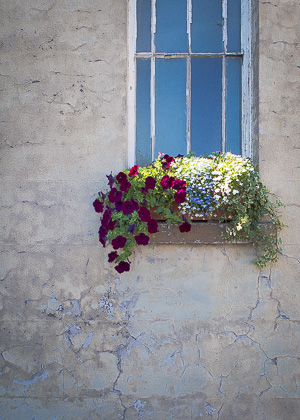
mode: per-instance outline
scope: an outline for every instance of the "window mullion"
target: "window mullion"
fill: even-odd
[[[156,61],[155,54],[156,50],[155,49],[155,44],[156,22],[156,0],[152,0],[151,3],[151,80],[150,95],[151,101],[150,99],[151,127],[151,131],[152,153],[152,160],[156,159],[154,155],[155,153],[155,59]]]

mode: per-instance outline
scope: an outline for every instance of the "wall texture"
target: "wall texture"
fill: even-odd
[[[126,167],[127,15],[127,0],[25,0],[1,0],[1,51],[1,211],[0,382],[0,418],[30,420],[70,419],[133,420],[141,418],[159,420],[231,419],[244,420],[298,420],[300,409],[299,219],[299,2],[291,0],[261,1],[255,4],[259,9],[259,79],[260,169],[263,179],[286,205],[284,212],[283,253],[276,265],[261,272],[251,264],[255,251],[249,246],[225,245],[200,246],[154,245],[135,251],[131,272],[119,278],[106,261],[106,255],[97,241],[98,219],[91,206],[97,192],[106,186],[105,175]]]

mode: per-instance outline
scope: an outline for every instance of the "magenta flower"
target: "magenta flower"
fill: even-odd
[[[174,160],[174,158],[173,157],[166,154],[161,158],[161,164],[163,169],[165,170],[169,169],[169,168],[171,164]]]
[[[182,189],[178,191],[174,194],[174,198],[177,204],[183,203],[184,202],[186,197],[186,193],[185,190]]]
[[[157,233],[158,229],[158,223],[155,219],[151,219],[147,224],[147,228],[149,233],[152,234]]]
[[[162,185],[163,189],[168,189],[172,188],[172,185],[175,180],[175,178],[173,177],[171,177],[167,175],[163,176],[165,177],[162,177],[160,184]]]
[[[135,239],[137,244],[140,245],[147,245],[149,242],[150,237],[143,233],[141,233],[137,235],[136,234]]]
[[[186,183],[185,181],[178,178],[179,179],[175,179],[172,184],[172,188],[174,188],[176,190],[184,189],[185,191],[186,187]]]
[[[121,191],[127,193],[131,186],[131,184],[127,179],[121,183],[120,184],[120,189]]]
[[[185,232],[189,232],[191,229],[191,224],[186,221],[180,225],[179,228],[180,232],[185,233]]]
[[[147,191],[151,189],[154,189],[156,184],[156,180],[151,176],[148,176],[145,181],[145,190]]]
[[[149,222],[151,219],[151,213],[149,209],[145,207],[140,207],[139,211],[138,209],[138,214],[141,220],[141,221],[145,222]]]
[[[135,165],[130,169],[129,173],[129,177],[131,177],[135,176],[138,172],[139,165]]]
[[[125,215],[132,214],[135,210],[135,206],[133,202],[129,200],[126,200],[126,201],[122,203],[122,210],[124,214]]]
[[[93,204],[95,211],[95,212],[100,213],[102,213],[104,208],[104,206],[102,202],[100,202],[97,198],[93,203]]]
[[[117,190],[116,188],[112,188],[109,193],[108,196],[108,198],[111,203],[115,203],[121,201],[122,197],[122,192]]]
[[[130,265],[129,263],[125,261],[121,261],[116,267],[115,265],[115,270],[119,273],[121,274],[122,273],[126,271],[129,271],[130,269]]]
[[[120,248],[124,248],[125,245],[127,240],[124,236],[120,235],[117,236],[117,237],[113,239],[111,243],[112,243],[113,248],[116,250]]]
[[[114,261],[118,256],[118,253],[115,251],[113,251],[109,253],[108,256],[108,262],[110,262],[110,263]]]

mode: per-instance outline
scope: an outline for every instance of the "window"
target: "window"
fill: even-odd
[[[245,156],[252,156],[251,135],[251,95],[252,85],[251,62],[251,2],[247,0],[129,0],[129,144],[129,164],[138,163],[142,165],[149,163],[158,156],[159,152],[175,155],[194,151],[197,155],[219,151],[228,151]]]

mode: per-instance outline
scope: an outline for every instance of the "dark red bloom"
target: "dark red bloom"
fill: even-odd
[[[139,165],[135,165],[130,169],[129,173],[129,177],[131,177],[135,176],[138,172]]]
[[[183,158],[184,156],[185,155],[179,154],[175,157],[178,158]]]
[[[180,232],[184,233],[185,232],[189,232],[191,229],[191,224],[187,222],[183,222],[185,223],[182,223],[179,227]]]
[[[117,176],[116,175],[116,180],[117,180],[119,184],[121,184],[127,181],[128,181],[127,175],[123,172],[119,172]]]
[[[139,202],[135,199],[131,199],[131,201],[133,205],[135,210],[138,210],[139,208]]]
[[[115,265],[115,270],[119,273],[121,274],[122,273],[125,271],[129,271],[130,269],[130,265],[129,263],[125,261],[121,261],[116,267]]]
[[[148,176],[145,181],[145,188],[147,191],[151,189],[154,189],[156,184],[156,180],[151,176]]]
[[[111,243],[112,243],[113,248],[116,250],[120,248],[124,248],[125,245],[127,240],[124,236],[120,235],[117,236],[117,237],[113,239]]]
[[[111,214],[110,210],[106,209],[104,213],[103,212],[102,222],[102,226],[107,229],[107,227],[109,224],[111,220]]]
[[[169,168],[171,164],[174,160],[174,158],[173,157],[166,154],[161,158],[161,164],[163,169],[165,170]]]
[[[100,213],[102,213],[104,208],[104,206],[102,202],[100,202],[97,198],[93,203],[93,204],[95,211],[95,212]]]
[[[179,190],[181,189],[186,190],[186,182],[183,180],[177,178],[177,179],[174,180],[172,184],[172,188],[176,189],[174,190]]]
[[[108,256],[108,262],[110,262],[110,263],[114,261],[118,256],[118,253],[115,251],[113,251],[109,253]]]
[[[148,232],[151,234],[157,233],[158,229],[158,223],[155,219],[152,219],[148,222],[147,226]]]
[[[127,201],[123,202],[122,206],[122,210],[124,214],[125,215],[132,214],[135,210],[135,206],[133,202],[129,200],[125,200]]]
[[[151,214],[149,209],[145,207],[141,207],[138,211],[138,214],[141,220],[141,221],[145,222],[149,222],[151,219]]]
[[[116,223],[116,221],[111,220],[106,224],[105,228],[108,230],[114,230]]]
[[[127,179],[121,183],[120,184],[120,189],[121,191],[127,193],[131,186],[131,184]]]
[[[183,203],[185,201],[186,195],[186,194],[185,190],[181,189],[182,190],[177,191],[174,196],[174,198],[177,204]]]
[[[116,202],[115,204],[115,208],[117,212],[123,211],[122,210],[122,204],[124,204],[120,201],[121,202]]]
[[[103,246],[104,248],[106,245],[106,238],[108,231],[102,226],[100,226],[99,230],[98,234],[99,232],[99,240],[100,242]]]
[[[147,245],[149,242],[150,237],[143,233],[141,233],[137,235],[136,234],[135,239],[138,245]]]
[[[109,193],[108,196],[108,198],[111,203],[115,203],[121,201],[122,197],[122,192],[117,190],[116,188],[112,188]]]
[[[172,185],[175,180],[175,178],[173,177],[171,177],[167,175],[165,175],[161,180],[161,182],[160,182],[163,188],[164,189],[168,189],[172,188]]]

